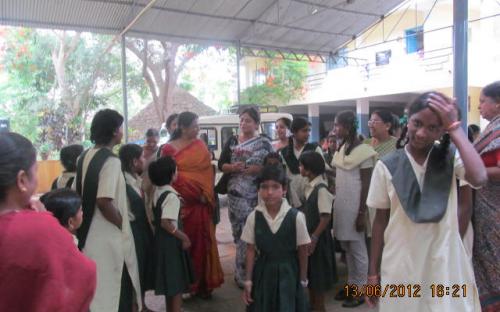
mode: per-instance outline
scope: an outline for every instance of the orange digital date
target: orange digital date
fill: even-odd
[[[422,288],[420,284],[400,284],[372,285],[364,285],[360,286],[353,284],[352,285],[346,284],[344,287],[345,294],[348,296],[357,297],[364,297],[395,298],[400,298],[404,297],[413,298],[421,298],[421,290]]]

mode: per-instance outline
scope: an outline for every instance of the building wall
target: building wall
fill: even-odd
[[[366,31],[355,40],[346,46],[349,58],[349,66],[328,71],[319,87],[309,89],[304,100],[296,100],[291,103],[298,104],[332,103],[331,105],[344,100],[353,100],[400,94],[416,94],[430,90],[444,90],[449,96],[453,95],[453,67],[452,34],[453,14],[452,1],[439,1],[428,16],[429,11],[434,1],[417,1],[417,10],[412,4],[408,9],[404,6],[398,11],[385,18],[383,23],[378,23]],[[477,107],[481,87],[491,82],[499,79],[496,68],[500,68],[500,16],[481,20],[478,19],[500,14],[500,6],[492,1],[470,0],[469,5],[469,34],[469,64],[468,68],[469,104],[467,115],[470,123],[485,124],[480,119]],[[422,24],[426,18],[424,28],[424,50],[416,53],[408,54],[406,48],[405,30]],[[377,66],[375,59],[376,53],[391,50],[390,64]]]

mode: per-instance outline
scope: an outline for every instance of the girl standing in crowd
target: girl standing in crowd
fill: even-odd
[[[62,226],[68,230],[72,235],[76,246],[78,245],[78,241],[76,237],[76,232],[81,225],[83,218],[83,216],[80,196],[74,191],[67,188],[57,189],[43,195],[40,200],[48,211],[52,213]]]
[[[263,170],[257,181],[263,203],[259,205],[249,214],[244,227],[241,239],[247,243],[246,258],[246,279],[244,283],[243,299],[249,311],[270,312],[278,312],[307,311],[306,300],[304,290],[308,285],[307,276],[307,249],[310,239],[307,231],[306,222],[303,214],[290,206],[284,197],[286,190],[287,181],[284,170],[278,165],[267,165]]]
[[[289,141],[288,138],[291,125],[291,120],[285,117],[282,117],[277,120],[275,124],[276,133],[277,137],[277,140],[272,143],[273,149],[277,152],[288,145]]]
[[[336,169],[336,195],[334,206],[333,227],[335,236],[346,253],[346,260],[348,271],[348,286],[356,285],[360,289],[366,282],[368,267],[368,258],[365,238],[366,216],[367,210],[366,201],[372,170],[375,164],[377,154],[373,148],[366,144],[362,144],[358,137],[356,123],[356,115],[351,111],[344,111],[337,114],[334,124],[336,136],[342,141],[333,158],[332,164]],[[355,307],[360,305],[364,302],[363,298],[354,298],[346,295],[342,289],[336,298],[340,300],[345,300],[342,306],[347,307]]]
[[[129,211],[127,203],[126,185],[121,166],[121,161],[112,151],[113,147],[121,143],[123,135],[123,118],[117,111],[105,109],[96,113],[91,123],[90,138],[95,145],[83,153],[80,157],[77,164],[76,189],[82,199],[83,221],[77,232],[79,247],[83,253],[95,261],[97,266],[97,291],[91,306],[91,311],[131,311],[133,306],[137,305],[141,310],[142,304],[138,269],[135,246],[129,219]]]
[[[499,265],[500,249],[500,136],[500,80],[483,88],[480,97],[479,109],[482,117],[490,122],[483,132],[475,142],[475,149],[479,153],[486,168],[488,179],[487,185],[476,191],[473,222],[474,230],[473,262],[483,311],[500,311],[500,269]]]
[[[405,142],[404,148],[388,155],[378,162],[374,171],[367,202],[369,206],[377,209],[373,229],[370,264],[368,283],[374,285],[380,284],[383,290],[387,285],[413,285],[406,288],[409,292],[404,297],[392,298],[380,298],[380,312],[401,311],[402,306],[407,312],[428,311],[438,309],[442,311],[481,311],[472,267],[461,240],[457,212],[457,179],[465,180],[474,187],[478,187],[486,183],[486,171],[479,156],[469,142],[458,121],[458,112],[454,103],[443,95],[435,92],[422,94],[409,106],[408,123],[402,135]],[[463,161],[455,157],[455,151],[449,148],[451,138]],[[377,302],[377,298],[371,297],[368,301],[372,306]],[[440,144],[434,143],[441,138]]]
[[[76,174],[76,168],[77,160],[80,155],[83,151],[83,146],[78,144],[74,144],[63,147],[60,152],[60,160],[62,165],[64,169],[63,173],[57,178],[54,181],[51,188],[53,190],[63,188],[72,188],[73,184]]]
[[[224,148],[218,163],[219,169],[223,172],[231,175],[228,184],[229,216],[231,224],[234,241],[236,245],[236,265],[235,280],[238,286],[242,288],[245,274],[245,262],[246,244],[240,239],[242,230],[248,215],[252,212],[258,201],[256,179],[262,168],[263,160],[267,154],[272,151],[272,146],[268,139],[259,135],[257,131],[260,123],[260,114],[255,108],[250,107],[243,110],[240,114],[240,128],[239,135],[229,139]]]
[[[96,288],[96,272],[95,263],[82,254],[76,247],[68,231],[62,227],[50,213],[32,211],[30,200],[37,187],[37,175],[36,152],[30,141],[17,133],[0,133],[0,215],[0,307],[13,311],[72,311],[87,312]]]
[[[331,219],[333,199],[333,195],[328,191],[328,187],[323,177],[325,170],[325,163],[321,155],[315,152],[309,151],[302,154],[299,160],[300,164],[299,166],[301,175],[307,178],[307,182],[305,189],[305,203],[300,210],[305,214],[307,227],[311,240],[308,250],[309,257],[308,262],[309,295],[311,308],[314,311],[325,311],[324,295],[326,291],[332,289],[337,279],[333,240],[331,233]]]
[[[164,295],[166,299],[167,312],[180,312],[182,303],[182,293],[189,291],[190,286],[195,280],[193,275],[190,256],[187,251],[191,247],[191,242],[188,236],[182,230],[182,221],[180,217],[181,204],[176,191],[171,185],[175,180],[177,176],[177,171],[175,162],[172,157],[167,156],[159,159],[151,163],[148,170],[151,181],[157,188],[154,197],[155,206],[153,210],[154,214],[154,225],[155,229],[154,248],[154,266],[155,270],[154,275],[154,287],[156,295]]]
[[[212,221],[215,206],[214,185],[214,174],[211,163],[211,156],[204,142],[198,138],[199,128],[197,115],[191,112],[183,112],[178,116],[176,129],[173,133],[170,141],[162,148],[162,156],[170,156],[174,158],[177,164],[178,178],[172,185],[184,200],[181,212],[181,216],[184,230],[192,245],[189,251],[193,262],[196,279],[191,288],[191,292],[199,295],[203,298],[209,298],[212,291],[223,283],[223,274],[220,262],[215,235],[215,226]]]
[[[136,144],[127,144],[120,147],[119,154],[126,183],[126,187],[127,199],[129,207],[129,218],[135,245],[142,296],[143,300],[146,291],[152,288],[152,246],[153,234],[150,227],[146,213],[145,201],[143,196],[141,175],[144,169],[144,163],[143,148]]]
[[[375,150],[378,154],[379,159],[380,158],[393,151],[396,150],[396,146],[397,140],[393,135],[393,129],[394,117],[389,111],[385,110],[379,110],[372,113],[369,121],[368,122],[368,126],[370,133],[371,138],[364,141],[364,143],[371,145]]]
[[[306,183],[304,178],[300,176],[299,167],[299,159],[301,154],[306,151],[315,151],[322,155],[322,149],[317,143],[308,143],[311,130],[311,124],[306,119],[298,117],[294,119],[291,125],[291,131],[293,135],[289,137],[289,143],[285,148],[281,149],[280,153],[284,161],[286,167],[287,176],[290,181],[289,200],[292,207],[297,208],[301,206],[304,200],[303,195],[303,189]]]

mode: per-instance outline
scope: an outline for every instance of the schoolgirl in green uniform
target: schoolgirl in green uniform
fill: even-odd
[[[171,185],[175,180],[177,173],[175,160],[168,156],[155,160],[149,165],[148,172],[151,182],[157,187],[155,192],[154,199],[155,206],[153,207],[155,235],[153,256],[155,272],[154,273],[154,289],[156,295],[165,295],[166,299],[167,312],[180,312],[182,303],[182,294],[188,291],[190,286],[195,280],[192,268],[191,261],[187,252],[191,245],[189,238],[182,230],[182,224],[180,218],[180,201],[177,193]]]
[[[246,279],[244,283],[243,300],[248,307],[247,311],[274,312],[307,311],[307,306],[304,290],[307,286],[307,249],[310,239],[308,234],[304,215],[296,209],[290,207],[284,196],[286,192],[287,181],[285,172],[280,165],[267,165],[263,170],[257,181],[259,186],[259,194],[262,201],[247,218],[242,234],[241,239],[247,243],[246,262]]]
[[[301,175],[307,179],[307,183],[305,187],[305,203],[300,209],[305,215],[307,228],[311,238],[311,243],[308,250],[309,258],[308,262],[309,296],[312,311],[325,311],[324,294],[328,290],[332,289],[337,278],[334,254],[334,246],[331,231],[331,220],[332,206],[334,197],[328,190],[327,182],[323,178],[325,171],[325,163],[321,155],[313,151],[303,152],[299,159],[299,167]]]

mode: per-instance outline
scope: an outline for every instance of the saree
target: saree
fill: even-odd
[[[490,179],[484,187],[476,191],[473,220],[474,235],[473,256],[473,261],[475,273],[482,309],[487,312],[500,310],[500,269],[498,262],[500,255],[500,181],[490,181]],[[485,155],[500,150],[500,116],[496,116],[490,123],[474,143],[475,148],[484,160]]]
[[[50,213],[26,210],[0,215],[0,309],[7,311],[21,311],[46,312],[69,311],[88,312],[96,287],[96,264],[77,249],[70,234]]]
[[[176,159],[178,176],[176,181],[172,185],[183,200],[180,216],[184,226],[184,231],[191,241],[192,245],[189,251],[192,258],[196,281],[191,287],[192,292],[205,294],[220,286],[224,281],[222,268],[220,263],[215,234],[215,227],[212,221],[212,215],[215,207],[214,186],[214,174],[210,159],[210,154],[205,144],[201,140],[197,139],[179,151],[170,144],[165,144],[162,149],[161,156],[172,156]]]

